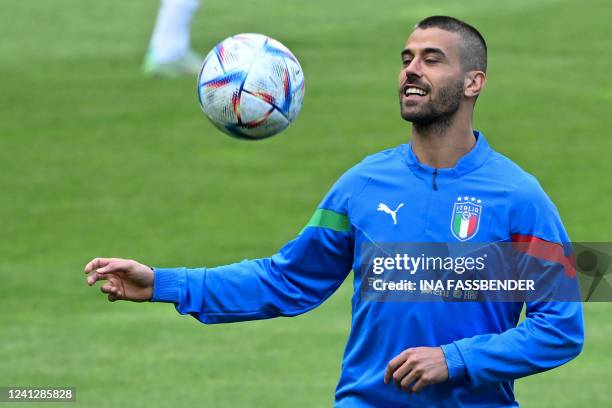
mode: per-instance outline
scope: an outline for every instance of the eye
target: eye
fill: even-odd
[[[410,64],[412,60],[410,59],[404,59],[403,61],[403,65],[406,66]]]
[[[435,64],[439,62],[438,60],[432,59],[427,59],[424,61],[428,64]]]

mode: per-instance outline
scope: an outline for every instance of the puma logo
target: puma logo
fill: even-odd
[[[397,223],[397,213],[404,205],[404,203],[400,203],[395,210],[396,211],[392,211],[386,204],[382,203],[381,202],[378,206],[377,211],[381,211],[391,215],[391,216],[393,220],[393,224],[396,225]]]

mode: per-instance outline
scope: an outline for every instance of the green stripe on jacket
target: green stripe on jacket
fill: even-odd
[[[311,227],[315,227],[326,228],[341,232],[348,232],[350,228],[349,220],[347,215],[341,214],[330,210],[322,209],[317,209],[309,221],[304,228]]]

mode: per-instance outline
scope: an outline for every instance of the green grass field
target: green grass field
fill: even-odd
[[[153,80],[143,77],[140,68],[157,9],[158,1],[3,0],[0,6],[0,163],[0,386],[76,386],[79,407],[331,407],[350,318],[351,286],[347,283],[321,307],[301,317],[207,327],[163,304],[108,303],[99,290],[86,287],[82,267],[94,256],[130,257],[155,266],[210,266],[271,254],[300,230],[327,189],[343,171],[369,154],[407,141],[411,128],[399,118],[396,85],[401,48],[414,22],[429,14],[448,14],[463,18],[480,28],[490,44],[489,86],[477,105],[475,124],[496,148],[536,175],[558,206],[571,237],[577,241],[612,241],[611,125],[612,93],[609,24],[612,7],[610,1],[463,1],[411,2],[388,0],[374,3],[343,0],[239,0],[232,2],[206,0],[194,24],[194,46],[205,52],[221,39],[239,32],[262,32],[281,40],[298,56],[306,73],[306,97],[301,116],[283,135],[258,143],[236,141],[217,132],[200,112],[195,93],[195,79]],[[560,369],[516,381],[517,397],[524,407],[610,407],[612,307],[609,303],[585,305],[587,339],[582,355]]]

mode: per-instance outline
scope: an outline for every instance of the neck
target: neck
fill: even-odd
[[[412,147],[415,154],[420,162],[434,168],[450,168],[455,166],[458,160],[470,151],[475,144],[476,140],[473,134],[471,115],[460,115],[458,110],[453,116],[444,118],[429,124],[413,124],[412,133]]]

